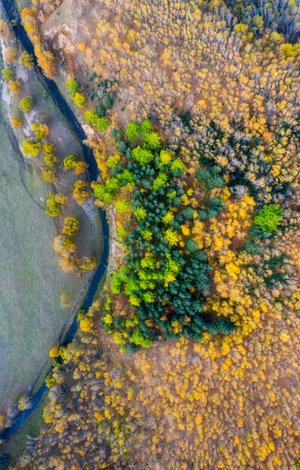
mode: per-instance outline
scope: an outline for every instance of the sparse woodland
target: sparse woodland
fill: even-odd
[[[46,425],[38,439],[31,442],[16,469],[95,469],[212,470],[295,470],[300,451],[299,382],[300,359],[299,218],[300,84],[300,8],[297,1],[183,1],[160,0],[34,1],[31,9],[24,8],[22,18],[46,75],[52,76],[62,60],[69,71],[67,88],[90,134],[86,142],[93,150],[99,169],[99,179],[91,184],[96,205],[106,208],[111,225],[112,252],[105,288],[88,312],[80,312],[80,332],[68,348],[54,348],[51,353],[56,365],[48,378],[49,402],[43,413]],[[73,238],[78,230],[77,220],[69,216],[53,247],[62,257],[61,266],[72,274],[78,266]],[[40,153],[47,128],[37,122],[35,142],[25,140],[24,147],[33,155]],[[84,172],[86,165],[72,154],[64,160],[63,171]],[[78,180],[72,189],[79,205],[90,195],[86,181]],[[54,216],[66,201],[50,193],[48,211]],[[55,154],[49,148],[44,159],[51,171],[55,171]],[[94,260],[87,260],[80,265],[84,270],[95,266]],[[13,66],[6,79],[14,81]],[[56,11],[59,25],[56,29],[53,17]],[[72,4],[72,19],[65,13]],[[14,82],[11,92],[16,93],[19,86]],[[15,51],[10,51],[12,65]]]

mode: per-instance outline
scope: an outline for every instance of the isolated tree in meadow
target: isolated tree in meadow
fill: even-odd
[[[37,142],[33,140],[27,139],[23,141],[23,152],[26,154],[32,155],[32,156],[36,157],[38,156],[40,152],[42,147],[40,142]]]
[[[44,160],[46,164],[49,168],[56,168],[58,166],[59,160],[55,155],[51,154],[47,154],[44,156]]]
[[[19,60],[20,62],[25,68],[32,69],[33,65],[34,65],[34,61],[33,56],[26,51],[24,51],[20,56]]]
[[[60,192],[56,194],[55,195],[54,197],[56,202],[61,205],[66,205],[69,201],[69,196],[67,194]]]
[[[59,265],[60,267],[63,271],[64,272],[68,274],[73,272],[77,270],[77,259],[74,257],[69,258],[63,257],[61,256],[59,260]]]
[[[56,149],[53,143],[45,143],[43,146],[43,152],[45,155],[50,154],[54,154],[56,151]]]
[[[32,109],[33,105],[33,101],[31,97],[30,96],[26,96],[28,97],[25,97],[20,100],[19,107],[20,110],[25,113],[29,112]]]
[[[78,175],[83,173],[87,170],[89,166],[90,165],[83,161],[80,161],[76,164],[75,169],[75,174]]]
[[[8,83],[9,90],[14,94],[19,94],[21,91],[21,83],[18,81],[10,80]]]
[[[49,126],[48,128],[47,124],[39,123],[36,123],[32,124],[32,129],[34,130],[36,139],[40,140],[44,140],[49,134]]]
[[[70,155],[66,157],[63,162],[63,168],[66,170],[75,168],[76,166],[79,162],[79,157],[76,155]]]
[[[9,47],[6,52],[5,55],[5,60],[8,62],[15,62],[17,57],[18,51],[16,47]]]
[[[31,399],[28,397],[23,397],[23,396],[19,399],[18,404],[18,408],[20,411],[24,411],[26,409],[30,409],[32,405]]]
[[[67,235],[74,236],[78,232],[80,225],[80,223],[76,217],[77,216],[69,216],[71,217],[66,217],[64,220],[64,226],[62,230],[62,233]]]
[[[41,175],[44,181],[51,184],[57,182],[58,178],[58,174],[56,169],[51,168],[47,167],[43,167],[41,170]]]
[[[71,303],[71,298],[70,294],[66,293],[61,294],[60,303],[61,308],[65,308],[64,309],[69,307]]]
[[[88,271],[89,270],[91,270],[95,268],[97,264],[96,262],[96,258],[93,256],[89,257],[85,257],[81,260],[80,269]]]
[[[16,75],[12,68],[10,67],[8,67],[4,69],[2,73],[3,74],[3,78],[7,81],[15,80],[16,76]]]
[[[56,199],[56,195],[55,197],[54,193],[49,193],[49,196],[47,200],[46,201],[47,209],[45,210],[46,214],[51,216],[53,217],[57,217],[59,214],[61,210],[61,205]]]
[[[76,249],[76,247],[74,243],[73,238],[69,236],[59,235],[57,236],[56,236],[53,242],[53,249],[57,252],[66,256],[68,256],[75,253]]]
[[[78,204],[83,204],[90,196],[87,190],[88,190],[88,183],[82,180],[78,180],[72,187],[71,190],[72,188],[74,198],[77,200]]]
[[[13,117],[11,120],[12,125],[16,128],[18,128],[22,126],[23,122],[23,120],[17,117]]]

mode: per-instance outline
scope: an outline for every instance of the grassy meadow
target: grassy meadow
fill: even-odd
[[[5,411],[6,403],[16,395],[24,393],[32,386],[42,371],[48,359],[49,351],[57,342],[61,331],[65,323],[74,310],[77,302],[91,275],[90,272],[79,278],[76,274],[64,274],[58,266],[58,255],[52,248],[53,239],[57,235],[58,221],[45,214],[45,202],[52,186],[44,182],[37,167],[33,164],[24,163],[15,136],[4,118],[7,109],[2,101],[0,120],[0,231],[0,359],[1,363],[0,384],[0,413]],[[29,94],[33,96],[35,117],[38,122],[42,114],[47,115],[49,126],[58,155],[62,159],[70,153],[75,153],[81,156],[81,146],[53,101],[35,75],[34,71],[30,71],[30,80],[23,84],[22,95]],[[100,217],[92,202],[84,209],[72,199],[69,207],[64,215],[68,216],[70,211],[77,216],[81,224],[77,239],[79,251],[87,255],[96,254],[99,259],[101,232]],[[61,309],[60,298],[63,293],[68,293],[71,299],[69,308]],[[63,192],[74,182],[74,176],[67,174],[60,188]],[[18,96],[13,99],[13,105],[16,111]],[[23,139],[17,134],[18,142]]]

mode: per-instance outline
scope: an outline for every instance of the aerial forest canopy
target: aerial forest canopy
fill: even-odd
[[[45,75],[58,81],[88,136],[84,142],[92,151],[100,173],[95,181],[77,180],[71,188],[74,199],[82,206],[92,196],[95,204],[105,210],[110,224],[110,257],[104,286],[89,310],[79,312],[80,329],[74,340],[66,347],[55,347],[49,352],[55,366],[46,380],[49,389],[48,402],[43,413],[46,426],[12,468],[66,469],[93,468],[171,470],[290,470],[300,465],[299,373],[300,369],[299,209],[300,189],[300,3],[296,0],[213,0],[209,1],[135,0],[36,0],[22,10],[22,21]],[[77,218],[67,217],[53,247],[61,255],[60,266],[72,275],[95,267],[95,258],[78,259],[74,239],[79,227]],[[61,170],[82,174],[88,166],[75,155],[65,157]],[[47,213],[55,218],[63,210],[59,195],[49,194]],[[24,141],[25,152],[39,153],[38,139]],[[5,71],[8,82],[16,80],[13,68]],[[21,104],[24,114],[31,105],[27,96]],[[40,134],[44,129],[38,126],[34,130]]]

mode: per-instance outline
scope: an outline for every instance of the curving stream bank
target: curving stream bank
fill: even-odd
[[[98,168],[92,150],[87,147],[83,142],[87,137],[76,117],[61,94],[57,86],[54,81],[44,76],[42,71],[37,64],[33,46],[28,37],[26,32],[21,23],[20,17],[16,8],[14,0],[0,0],[0,5],[8,20],[13,28],[17,38],[27,52],[33,55],[35,64],[35,69],[41,81],[45,84],[56,104],[67,119],[81,143],[86,161],[89,165],[89,174],[91,180],[96,180],[98,175]],[[91,306],[100,281],[106,270],[108,261],[109,251],[109,225],[106,216],[106,212],[100,208],[100,213],[102,222],[103,238],[103,249],[100,263],[96,270],[83,302],[81,309],[87,309]],[[48,390],[44,382],[44,384],[32,399],[32,407],[19,413],[12,421],[11,427],[5,429],[0,435],[0,440],[6,439],[23,424],[26,419],[35,409],[40,402],[44,394]],[[77,316],[73,322],[62,344],[64,346],[70,343],[73,339],[78,327]]]

